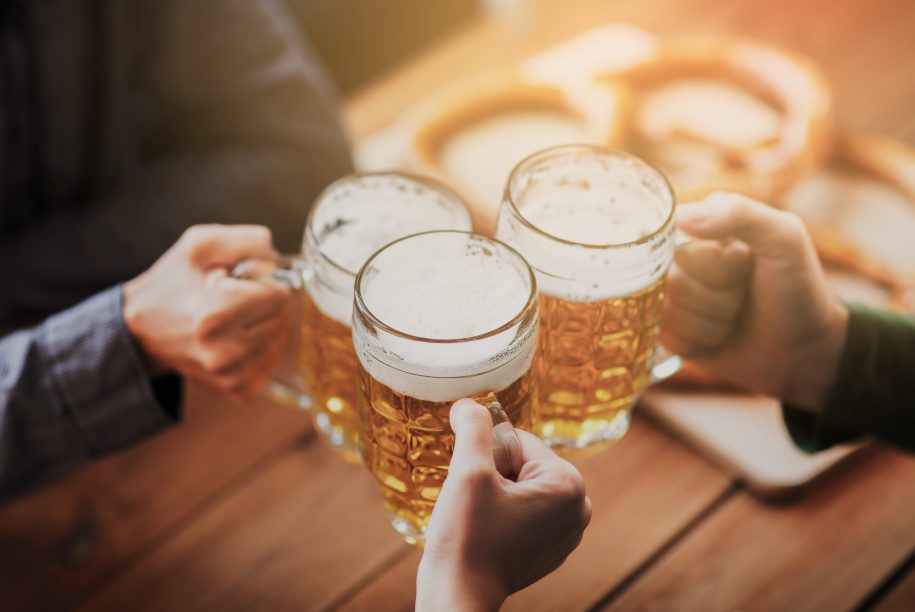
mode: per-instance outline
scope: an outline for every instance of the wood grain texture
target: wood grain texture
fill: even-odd
[[[302,609],[395,610],[412,608],[417,551],[405,547],[385,522],[373,484],[363,469],[345,464],[307,437],[303,416],[268,405],[226,406],[215,396],[195,394],[186,424],[129,452],[92,465],[66,481],[0,510],[0,609],[65,609],[80,601],[86,610]],[[685,610],[848,609],[873,592],[915,548],[915,460],[882,451],[789,506],[765,506],[741,491],[728,497],[728,479],[645,423],[637,422],[631,435],[609,453],[580,462],[594,500],[595,515],[582,546],[557,573],[508,601],[508,609],[581,609],[597,604],[622,609],[670,609]],[[706,33],[735,33],[790,47],[814,57],[833,85],[840,120],[850,128],[882,131],[915,143],[915,3],[905,0],[531,0],[513,18],[479,21],[459,30],[397,70],[381,76],[348,101],[346,115],[353,134],[359,139],[387,126],[407,107],[432,91],[485,69],[498,69],[603,21],[627,21],[666,37]],[[915,580],[910,574],[890,590],[877,609],[912,609]]]
[[[83,605],[82,610],[221,610],[315,610],[329,607],[407,547],[386,522],[376,486],[365,468],[345,463],[330,450],[316,443],[289,453],[209,509],[207,513],[186,522],[181,532],[147,555]]]
[[[867,459],[814,490],[799,503],[781,506],[765,505],[744,492],[734,496],[643,575],[619,600],[611,603],[610,610],[782,610],[805,611],[850,609],[869,595],[915,548],[915,458],[880,449]]]
[[[169,536],[183,521],[217,498],[221,491],[250,476],[260,464],[270,461],[273,454],[311,436],[309,423],[301,413],[262,401],[243,406],[230,404],[216,394],[190,388],[184,423],[128,451],[86,466],[70,478],[0,509],[0,608],[36,610],[63,608],[85,594],[160,540]]]
[[[558,571],[510,599],[504,609],[531,611],[566,609],[585,609],[599,601],[604,594],[633,572],[654,553],[725,492],[730,487],[730,479],[659,430],[637,418],[631,430],[620,443],[605,453],[575,461],[585,478],[593,507],[593,516],[582,543]],[[377,577],[343,606],[345,610],[375,609],[394,610],[410,609],[415,595],[414,581],[419,555],[414,553],[403,557],[389,570]]]

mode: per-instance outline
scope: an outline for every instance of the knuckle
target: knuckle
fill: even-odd
[[[478,491],[482,492],[487,490],[495,483],[491,472],[481,467],[472,467],[457,470],[457,474],[449,474],[449,477],[455,477],[458,481],[461,487],[474,491]]]
[[[556,492],[557,498],[563,505],[568,505],[577,508],[582,506],[587,498],[584,480],[578,471],[573,468],[568,470],[568,474],[561,480]]]
[[[235,366],[237,362],[237,358],[226,351],[214,350],[210,350],[206,352],[201,360],[201,366],[209,373],[213,375],[220,376],[224,374]]]
[[[785,231],[788,232],[800,233],[805,231],[805,225],[799,215],[791,211],[779,210],[774,212],[776,212]]]
[[[182,241],[191,245],[191,246],[195,246],[205,242],[210,236],[211,237],[213,225],[195,225],[186,229],[181,236]]]
[[[206,341],[212,337],[215,333],[225,325],[227,319],[226,314],[219,310],[214,310],[201,314],[198,318],[195,324],[195,336],[200,341]]]
[[[252,226],[252,235],[255,241],[261,244],[260,245],[268,248],[272,246],[272,231],[267,227],[257,225],[259,226]]]

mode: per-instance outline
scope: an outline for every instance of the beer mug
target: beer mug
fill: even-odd
[[[669,376],[680,365],[677,356],[659,357],[659,322],[664,298],[666,274],[675,253],[674,195],[666,178],[651,165],[625,152],[594,146],[576,145],[550,148],[523,159],[511,172],[497,220],[496,236],[519,251],[535,271],[540,292],[541,325],[535,369],[538,380],[536,433],[551,447],[566,454],[596,451],[613,444],[628,431],[631,407],[653,379]]]
[[[356,273],[369,256],[383,246],[406,235],[436,229],[472,230],[472,223],[469,209],[455,193],[436,181],[406,174],[389,172],[350,175],[331,184],[318,197],[308,216],[301,256],[285,256],[272,263],[272,278],[295,288],[299,325],[295,376],[278,371],[270,389],[271,394],[300,397],[307,393],[313,399],[311,414],[319,435],[348,460],[358,462],[358,417],[356,407],[356,361],[350,326]],[[264,271],[254,272],[254,263],[236,269],[235,274],[242,277],[264,277]]]
[[[538,330],[538,306],[535,276],[523,258],[506,244],[471,233],[448,231],[417,234],[389,244],[369,259],[357,277],[353,318],[353,339],[359,362],[359,409],[363,460],[381,488],[385,510],[394,529],[409,543],[420,543],[447,472],[455,443],[448,416],[453,402],[463,397],[470,397],[488,406],[497,401],[515,427],[531,430],[531,403],[534,382],[530,372]]]

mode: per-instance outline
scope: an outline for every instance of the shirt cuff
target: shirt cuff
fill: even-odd
[[[38,330],[37,341],[43,359],[46,363],[57,399],[71,418],[91,455],[97,455],[129,446],[180,420],[180,382],[171,381],[172,392],[160,395],[174,405],[160,405],[143,357],[124,323],[122,315],[122,287],[118,285],[46,320]],[[178,393],[174,389],[175,384],[179,385]]]
[[[887,329],[883,319],[889,315],[856,304],[848,304],[849,316],[846,338],[835,381],[820,412],[816,413],[783,403],[782,408],[783,418],[788,431],[796,445],[807,452],[816,452],[873,432],[873,420],[879,404],[884,401],[879,390],[887,385],[885,378],[888,372],[881,362],[886,359],[886,351],[881,349]]]

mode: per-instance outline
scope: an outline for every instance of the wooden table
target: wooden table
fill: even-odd
[[[341,462],[317,440],[303,414],[263,402],[234,407],[209,392],[191,388],[185,424],[130,451],[90,466],[68,479],[0,510],[0,609],[5,610],[261,610],[292,609],[401,610],[412,606],[418,551],[403,544],[386,523],[374,485],[365,470]],[[509,610],[652,609],[697,610],[839,610],[860,607],[882,610],[915,610],[915,458],[878,448],[791,504],[772,506],[755,500],[745,489],[650,423],[637,418],[629,435],[610,452],[577,462],[587,480],[595,514],[581,546],[558,572],[509,600]],[[361,92],[347,104],[352,133],[361,138],[386,125],[401,109],[427,92],[483,68],[504,65],[598,22],[628,20],[664,35],[704,32],[739,32],[796,48],[817,58],[833,82],[843,123],[851,127],[884,131],[915,143],[915,4],[907,0],[764,0],[596,1],[546,0],[532,4],[511,19],[488,19],[464,29]]]

